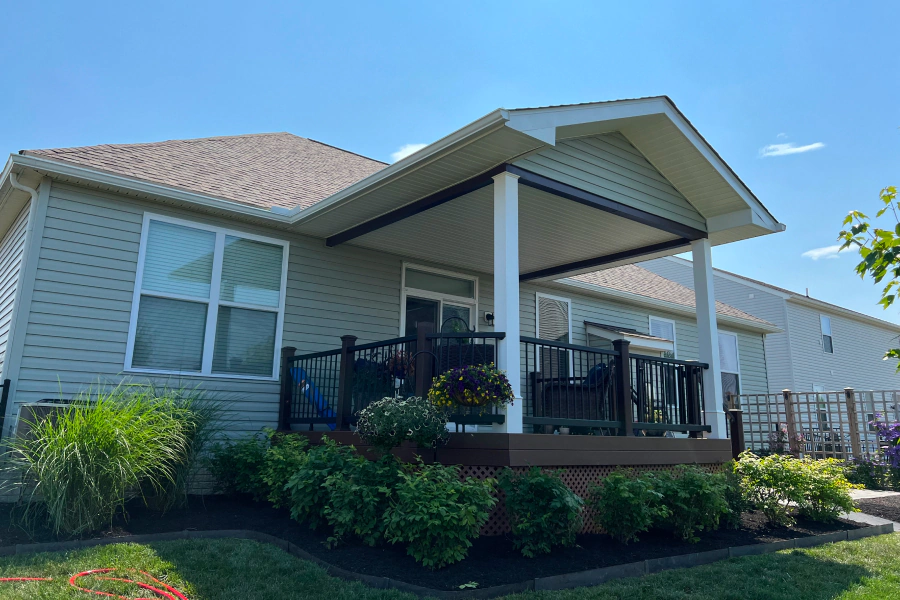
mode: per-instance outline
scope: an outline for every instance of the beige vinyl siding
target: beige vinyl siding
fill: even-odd
[[[542,150],[512,164],[570,185],[701,230],[706,230],[705,219],[671,183],[621,134],[617,133],[560,141],[554,147]]]
[[[354,334],[362,344],[399,336],[402,257],[344,245],[327,249],[323,241],[269,228],[256,227],[151,203],[56,183],[51,189],[37,266],[31,310],[27,317],[26,336],[15,402],[20,403],[61,396],[69,398],[98,380],[113,385],[125,377],[174,385],[201,386],[230,403],[233,429],[251,432],[277,423],[278,382],[191,376],[152,376],[123,374],[143,215],[147,211],[289,241],[290,247],[283,344],[295,346],[300,354],[339,348],[341,335]],[[584,319],[621,325],[647,332],[649,311],[604,300],[559,284],[524,284],[521,299],[522,335],[534,335],[535,291],[573,298],[573,342],[585,344]],[[741,334],[742,375],[745,382],[764,381],[765,374],[752,360],[762,349],[761,335]],[[692,319],[658,313],[677,322],[679,358],[696,358],[696,327]],[[442,266],[448,270],[478,276],[478,330],[491,329],[480,321],[484,311],[493,309],[493,276]]]
[[[10,228],[0,241],[0,372],[3,378],[7,378],[6,359],[7,347],[16,295],[18,287],[25,242],[25,238],[30,208],[29,201],[18,215]]]
[[[822,311],[787,300],[786,304],[791,337],[792,362],[794,367],[795,391],[813,391],[813,385],[824,387],[826,391],[839,391],[846,387],[852,387],[858,390],[900,390],[900,376],[896,372],[896,360],[881,360],[887,349],[898,347],[898,332],[850,319],[841,314]],[[820,323],[821,313],[831,318],[834,354],[823,352]]]
[[[286,240],[291,243],[288,275],[283,344],[297,346],[299,354],[338,348],[340,334],[355,334],[364,343],[398,336],[401,258],[346,246],[328,250],[322,241],[191,213],[153,204],[63,185],[54,185],[50,196],[15,402],[28,402],[45,398],[70,397],[95,382],[115,383],[130,375],[123,372],[143,212],[163,214]],[[236,429],[251,431],[276,424],[278,382],[188,376],[150,377],[135,374],[134,380],[192,386],[201,385],[229,402]]]

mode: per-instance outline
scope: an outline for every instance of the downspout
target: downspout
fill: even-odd
[[[17,190],[28,193],[30,197],[29,214],[25,232],[25,251],[27,251],[28,243],[31,239],[34,225],[34,213],[38,200],[38,194],[37,190],[20,183],[14,172],[10,171],[9,176],[10,185]],[[2,375],[3,379],[0,383],[0,439],[2,439],[5,429],[5,425],[11,381],[6,375],[8,374],[8,352],[3,364]],[[17,308],[14,304],[10,327],[7,338],[7,342],[12,341],[15,332]],[[21,285],[17,283],[16,297],[13,303],[18,304],[21,293]],[[21,276],[21,269],[24,265],[24,256],[23,263],[20,267],[20,278]]]

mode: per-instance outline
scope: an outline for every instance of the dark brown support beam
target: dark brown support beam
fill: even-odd
[[[706,232],[654,214],[546,177],[512,165],[507,165],[506,171],[519,177],[519,183],[557,196],[562,197],[599,210],[670,233],[689,240],[701,239],[707,236]]]
[[[358,225],[349,229],[326,238],[326,246],[333,247],[420,213],[485,187],[493,183],[492,177],[506,170],[507,165],[503,164],[493,169],[433,194]]]
[[[614,262],[689,245],[692,240],[682,238],[659,243],[598,257],[550,267],[526,273],[520,275],[520,281],[526,281],[562,275],[569,272],[597,267]]]
[[[707,234],[700,230],[666,218],[575,187],[509,164],[502,164],[486,172],[382,215],[351,228],[326,238],[326,246],[333,247],[400,221],[485,187],[492,184],[494,176],[505,171],[518,176],[520,184],[560,197],[642,224],[691,240],[704,238]]]

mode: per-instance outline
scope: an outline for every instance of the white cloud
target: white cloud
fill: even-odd
[[[802,257],[810,258],[815,261],[821,259],[836,259],[841,249],[841,245],[826,246],[828,247],[815,248],[802,253]]]
[[[785,139],[788,137],[786,133],[782,132],[780,133],[778,133],[776,137],[779,139]]]
[[[392,162],[396,162],[426,147],[428,144],[418,143],[406,144],[402,146],[395,152],[391,154]]]
[[[826,145],[821,142],[798,146],[793,143],[772,144],[762,147],[759,152],[760,157],[781,156],[793,154],[803,153],[823,148]]]

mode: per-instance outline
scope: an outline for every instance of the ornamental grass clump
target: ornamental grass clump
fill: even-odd
[[[384,453],[388,453],[405,441],[411,441],[421,447],[433,448],[449,440],[446,413],[438,409],[426,398],[417,397],[401,398],[384,398],[374,402],[359,412],[357,426],[357,432],[362,439]]]
[[[448,409],[458,406],[471,407],[480,407],[482,411],[491,407],[512,404],[514,397],[513,391],[507,376],[492,364],[474,365],[451,369],[435,379],[428,397],[435,406]]]
[[[30,422],[31,433],[11,440],[9,455],[12,468],[19,470],[26,488],[23,521],[32,526],[41,516],[54,533],[72,536],[95,531],[112,524],[116,515],[123,512],[127,501],[150,493],[158,496],[175,489],[179,472],[192,453],[191,437],[196,431],[196,425],[171,395],[159,397],[150,386],[129,386],[124,384],[110,389],[88,389],[73,400],[71,404],[48,417]]]

